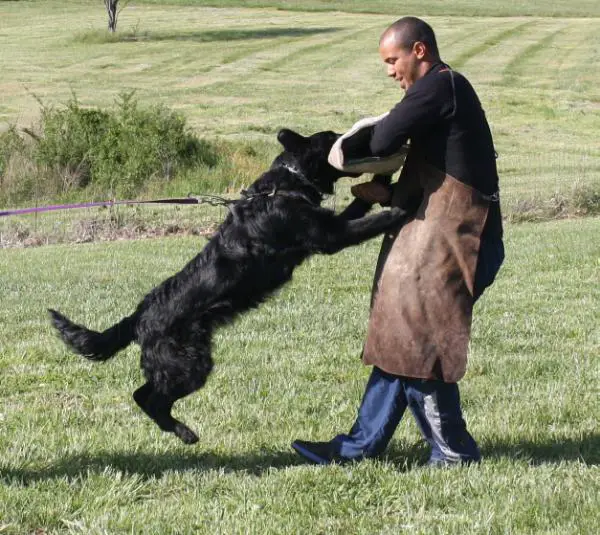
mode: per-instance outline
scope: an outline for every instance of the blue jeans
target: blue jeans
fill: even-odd
[[[411,410],[424,438],[431,447],[430,463],[478,462],[481,456],[475,441],[467,430],[460,406],[460,397],[457,383],[446,383],[442,381],[417,379],[394,375],[374,367],[366,387],[356,420],[349,433],[336,436],[331,442],[337,455],[341,458],[350,460],[377,456],[385,450],[407,407]],[[481,242],[474,285],[475,302],[492,283],[504,259],[504,249],[502,239]]]

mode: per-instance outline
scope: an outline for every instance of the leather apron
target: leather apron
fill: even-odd
[[[489,208],[489,199],[473,188],[410,155],[406,162],[395,190],[391,205],[405,208],[409,198],[414,199],[417,190],[420,203],[413,216],[399,230],[385,235],[376,270],[371,311],[363,357],[364,364],[374,365],[386,372],[407,377],[456,382],[465,375],[473,305],[473,288],[481,235]]]

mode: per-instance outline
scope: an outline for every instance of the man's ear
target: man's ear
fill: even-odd
[[[279,131],[277,137],[278,141],[281,143],[285,150],[292,152],[299,149],[304,146],[307,142],[307,138],[289,129],[284,128]]]
[[[427,46],[422,42],[418,41],[414,43],[413,48],[418,59],[422,59],[427,55],[428,51]]]

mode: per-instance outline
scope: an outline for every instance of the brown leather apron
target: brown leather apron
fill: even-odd
[[[407,159],[394,194],[392,206],[403,206],[415,187],[422,189],[421,202],[414,216],[396,232],[385,235],[376,271],[372,305],[363,357],[364,364],[374,365],[389,373],[415,378],[442,380],[446,382],[457,382],[465,374],[472,315],[474,278],[482,232],[490,203],[480,192],[427,164],[414,159]]]

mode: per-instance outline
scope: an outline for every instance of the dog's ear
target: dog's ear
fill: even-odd
[[[305,146],[308,140],[309,139],[289,129],[284,128],[279,131],[277,137],[278,140],[284,148],[286,150],[292,152],[296,151]]]

